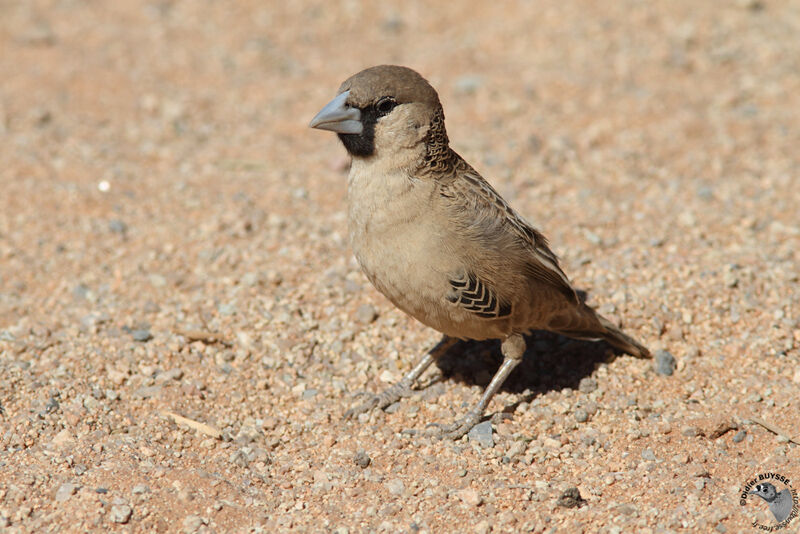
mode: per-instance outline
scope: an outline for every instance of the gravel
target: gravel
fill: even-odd
[[[674,372],[677,366],[676,358],[670,353],[664,350],[657,350],[654,356],[655,361],[654,362],[655,370],[657,374],[665,376],[671,376]]]
[[[402,495],[405,489],[405,486],[402,480],[398,479],[393,479],[388,481],[384,484],[387,489],[391,495],[398,496]]]
[[[580,380],[578,388],[582,393],[592,393],[598,389],[598,383],[596,379],[589,377],[585,377]]]
[[[150,331],[146,329],[135,329],[131,331],[131,335],[134,341],[142,342],[146,342],[152,339],[153,337]]]
[[[681,434],[686,437],[690,437],[690,438],[698,436],[699,432],[698,428],[693,426],[686,426],[681,429]]]
[[[355,316],[358,321],[363,324],[367,324],[371,323],[377,319],[378,313],[376,309],[373,305],[369,304],[362,304],[357,308]]]
[[[184,528],[184,532],[195,532],[199,530],[205,523],[202,517],[195,515],[186,516],[182,523]]]
[[[111,519],[114,523],[123,524],[128,523],[133,513],[133,509],[129,505],[123,504],[111,506],[110,515]]]
[[[122,234],[127,234],[128,228],[124,221],[117,219],[111,219],[108,224],[109,230],[115,233]]]
[[[557,505],[566,508],[575,508],[580,507],[586,504],[586,500],[582,497],[578,488],[576,487],[570,487],[563,491],[557,499]]]
[[[586,410],[582,408],[579,408],[575,410],[574,415],[575,420],[579,423],[583,423],[587,422],[589,418],[589,414]]]
[[[465,504],[471,507],[476,507],[480,506],[483,502],[483,498],[478,491],[470,488],[458,491],[458,496],[461,501]]]
[[[468,433],[468,438],[470,442],[474,442],[483,448],[490,448],[494,447],[493,429],[491,421],[484,421],[472,427]]]
[[[56,502],[63,502],[68,500],[71,496],[75,494],[78,489],[77,485],[70,483],[65,483],[60,486],[56,492],[55,497]]]
[[[367,468],[371,464],[371,459],[364,450],[357,452],[354,456],[353,460],[356,465],[363,469]]]

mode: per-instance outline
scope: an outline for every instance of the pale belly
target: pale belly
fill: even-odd
[[[373,224],[368,228],[355,224],[351,225],[351,239],[354,253],[364,273],[375,287],[401,309],[429,326],[441,329],[441,321],[436,318],[447,313],[443,308],[449,287],[448,266],[436,261],[428,261],[441,255],[438,235],[423,231],[419,220],[411,222],[396,222],[388,228]]]

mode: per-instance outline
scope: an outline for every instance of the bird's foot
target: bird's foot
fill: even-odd
[[[389,387],[379,394],[373,395],[364,403],[347,410],[344,415],[344,419],[353,419],[362,413],[366,413],[376,408],[383,409],[403,398],[411,395],[411,390],[409,385],[401,381]]]
[[[433,423],[429,425],[426,435],[443,439],[446,438],[456,440],[467,434],[474,426],[480,422],[482,413],[474,409],[468,412],[465,416],[448,425],[444,425]]]

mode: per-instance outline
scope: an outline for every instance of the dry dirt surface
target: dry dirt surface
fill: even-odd
[[[766,504],[753,496],[740,505],[741,487],[758,473],[779,472],[800,486],[800,295],[800,3],[788,1],[573,1],[426,3],[201,1],[0,0],[0,532],[601,532],[757,532],[752,523],[775,524]],[[485,422],[455,443],[425,436],[426,424],[451,422],[473,404],[501,361],[497,343],[460,343],[429,372],[413,395],[383,410],[346,422],[342,413],[406,372],[439,335],[396,311],[362,276],[348,246],[344,199],[348,158],[335,136],[306,126],[346,76],[380,62],[409,65],[424,74],[441,93],[452,145],[549,238],[567,273],[595,306],[659,354],[653,362],[613,355],[606,346],[535,333],[523,363],[490,405]]]

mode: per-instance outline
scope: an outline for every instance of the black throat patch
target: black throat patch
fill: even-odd
[[[363,129],[361,134],[338,134],[339,138],[344,145],[349,154],[355,157],[367,157],[373,155],[375,150],[375,146],[374,137],[375,127],[379,114],[373,106],[369,106],[361,110],[361,120]]]

